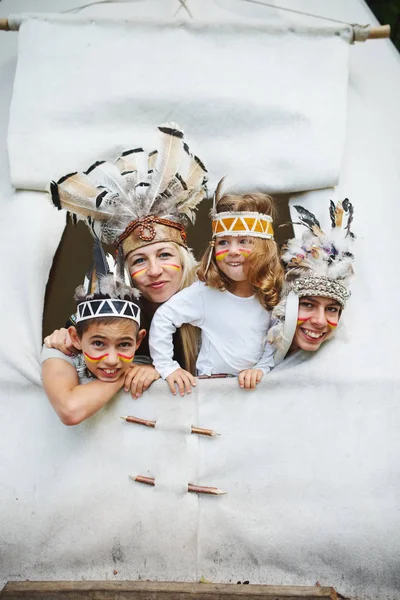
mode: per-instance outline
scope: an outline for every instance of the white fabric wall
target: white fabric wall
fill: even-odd
[[[253,583],[334,585],[343,595],[364,599],[400,597],[399,565],[400,553],[398,434],[400,411],[396,350],[399,333],[398,318],[397,241],[394,228],[398,222],[400,66],[398,56],[388,42],[370,42],[350,48],[347,139],[338,190],[314,192],[293,198],[320,213],[329,197],[349,196],[356,206],[357,276],[339,337],[325,346],[316,356],[294,356],[269,375],[253,395],[238,390],[235,381],[201,381],[190,399],[172,399],[161,381],[138,402],[123,394],[91,420],[73,429],[60,425],[39,385],[40,322],[46,278],[65,218],[46,204],[41,194],[11,191],[5,141],[15,62],[16,34],[0,32],[1,57],[0,70],[1,157],[0,200],[1,204],[0,245],[4,256],[1,318],[0,375],[1,382],[0,467],[0,579],[148,579],[194,581],[203,576],[216,582],[249,579]],[[142,429],[122,422],[118,417],[127,414],[165,420],[173,414],[180,425],[196,424],[222,432],[218,439],[201,439],[179,433]],[[367,8],[357,0],[322,4],[304,0],[295,7],[352,22],[371,21]],[[229,492],[220,498],[199,498],[179,491],[188,482],[217,485]],[[128,480],[129,472],[154,475],[159,485],[151,489]],[[25,8],[21,3],[2,0],[0,16]]]

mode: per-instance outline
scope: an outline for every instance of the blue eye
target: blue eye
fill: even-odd
[[[138,257],[138,258],[134,260],[131,264],[131,266],[133,266],[141,264],[144,262],[144,258],[142,257]]]
[[[218,246],[222,246],[227,245],[228,241],[227,243],[227,240],[226,240],[220,239],[222,240],[218,240],[217,245]]]
[[[162,258],[168,258],[172,257],[172,254],[167,252],[164,252],[160,253],[159,257]]]
[[[104,344],[100,340],[96,340],[92,342],[92,345],[99,348],[100,346],[101,348]]]

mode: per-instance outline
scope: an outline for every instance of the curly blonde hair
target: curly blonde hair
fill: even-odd
[[[259,301],[267,310],[271,310],[278,304],[284,278],[284,270],[280,260],[279,248],[275,241],[271,239],[254,238],[254,249],[247,259],[248,271],[248,280],[254,291]],[[255,212],[270,215],[274,220],[277,212],[273,198],[267,194],[261,193],[250,193],[245,195],[223,194],[216,202],[216,212]],[[198,278],[209,286],[222,291],[232,289],[232,282],[219,268],[215,258],[215,253],[213,247],[205,252],[201,260],[198,272]],[[210,264],[207,270],[207,267],[211,251],[212,253]]]

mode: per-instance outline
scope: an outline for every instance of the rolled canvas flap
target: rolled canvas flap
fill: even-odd
[[[286,192],[327,187],[337,183],[344,140],[348,69],[348,28],[342,27],[341,36],[336,28],[283,28],[258,21],[254,23],[169,22],[92,21],[59,16],[25,21],[19,31],[19,58],[12,102],[8,142],[12,183],[15,187],[43,190],[49,182],[68,172],[86,168],[96,159],[114,159],[122,151],[139,145],[151,150],[155,143],[155,125],[172,120],[183,126],[192,150],[203,158],[210,171],[211,188],[221,176],[228,175],[239,189],[266,189],[272,192]]]

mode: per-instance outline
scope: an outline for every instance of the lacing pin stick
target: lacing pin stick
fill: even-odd
[[[122,416],[121,419],[127,422],[141,425],[152,428],[155,428],[157,422],[152,420],[147,420],[132,416]],[[193,434],[202,435],[208,437],[215,437],[221,435],[214,430],[202,428],[192,425],[191,428],[191,433]]]
[[[189,483],[187,487],[187,491],[191,493],[210,495],[215,495],[217,496],[226,494],[227,492],[221,489],[216,487],[204,486],[200,486]],[[156,486],[155,478],[138,475],[128,475],[132,480],[146,485],[152,486]]]

